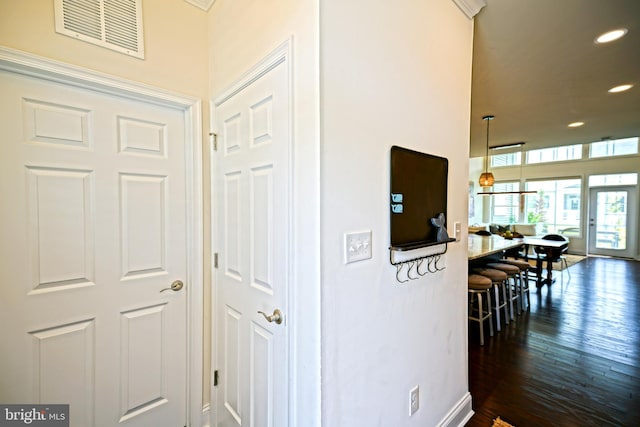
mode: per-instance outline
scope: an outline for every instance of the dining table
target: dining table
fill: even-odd
[[[552,278],[553,254],[554,250],[561,250],[568,246],[569,242],[568,240],[562,241],[549,240],[538,237],[526,237],[522,239],[525,247],[525,254],[528,254],[528,247],[536,247],[541,249],[544,251],[546,262],[546,267],[547,273],[545,278],[542,277],[542,272],[543,268],[542,263],[544,261],[541,257],[537,257],[536,267],[537,279],[537,286],[540,287],[545,284],[550,285],[556,280]]]
[[[558,241],[542,239],[541,237],[533,237],[513,238],[509,239],[496,235],[485,236],[470,234],[468,237],[468,259],[470,263],[477,263],[484,258],[501,258],[504,251],[521,247],[524,248],[524,259],[528,261],[529,247],[537,247],[542,249],[546,256],[545,258],[537,257],[536,267],[537,285],[539,288],[545,284],[550,285],[555,281],[552,276],[553,258],[553,250],[562,249],[568,245],[569,241]],[[546,277],[543,277],[543,263],[546,259]]]

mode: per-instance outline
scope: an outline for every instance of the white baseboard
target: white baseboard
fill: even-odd
[[[438,425],[438,427],[464,427],[468,420],[472,417],[474,413],[472,409],[472,399],[471,395],[468,391],[441,421]]]

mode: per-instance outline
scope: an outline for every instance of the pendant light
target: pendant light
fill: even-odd
[[[479,182],[480,187],[492,187],[495,181],[494,177],[492,173],[488,172],[489,154],[489,122],[494,119],[494,115],[487,115],[482,118],[487,122],[487,135],[486,146],[485,167],[485,171],[480,175]]]
[[[494,191],[478,192],[477,195],[501,195],[516,194],[520,195],[520,212],[523,213],[524,211],[525,203],[524,194],[534,194],[538,192],[534,190],[520,190],[518,191]],[[520,147],[520,175],[519,182],[522,182],[523,173],[524,153],[522,148],[525,144],[525,142],[518,142],[497,146],[489,147],[489,149],[495,150],[499,149],[515,147]],[[494,181],[492,173],[489,173],[490,177],[489,179],[493,185]],[[483,176],[485,176],[485,172],[481,175],[480,182],[482,186],[483,180]]]

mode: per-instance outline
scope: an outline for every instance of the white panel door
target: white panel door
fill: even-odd
[[[0,118],[3,128],[0,137],[0,224],[3,232],[0,241],[0,403],[70,403],[70,426],[84,427],[97,426],[184,426],[186,422],[187,331],[186,312],[186,290],[159,292],[176,280],[185,280],[186,265],[185,160],[185,128],[183,111],[86,90],[0,70]]]
[[[217,426],[232,426],[279,427],[288,425],[288,303],[290,216],[290,157],[288,70],[283,62],[255,80],[251,80],[237,93],[217,105],[214,112],[218,146],[215,155],[215,176],[214,187],[217,223],[215,240],[219,257],[219,266],[215,273],[216,293],[216,356],[219,381],[217,392]],[[283,320],[280,324],[273,317],[270,323],[260,311],[271,317],[279,309]]]

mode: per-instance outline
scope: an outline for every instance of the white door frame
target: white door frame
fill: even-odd
[[[202,372],[203,284],[203,265],[202,162],[202,128],[201,103],[199,99],[182,95],[68,64],[44,58],[20,51],[0,46],[0,69],[18,74],[30,76],[117,96],[148,102],[183,111],[185,122],[185,149],[186,163],[185,167],[187,192],[186,197],[187,235],[186,278],[189,290],[187,301],[188,320],[187,381],[187,418],[188,426],[202,426]]]
[[[288,192],[293,193],[294,165],[293,159],[294,139],[293,119],[292,54],[292,39],[288,39],[264,58],[256,63],[252,68],[241,76],[232,84],[212,99],[210,108],[211,114],[210,123],[215,124],[215,111],[218,106],[251,84],[283,62],[288,74],[289,112],[289,165],[290,175]],[[294,198],[292,194],[288,208],[289,216],[292,220],[289,229],[290,241],[286,244],[289,255],[288,276],[290,280],[287,297],[289,309],[287,315],[287,322],[291,325],[288,342],[288,355],[289,365],[287,369],[288,374],[289,404],[288,425],[294,426],[298,416],[295,403],[295,393],[299,386],[296,373],[296,342],[295,325],[297,315],[296,304],[294,267],[297,261],[293,245],[295,215],[294,208]],[[214,312],[216,304],[216,289],[215,272],[211,272],[213,279],[211,297],[212,313],[211,317],[212,327],[211,371],[213,375],[218,366],[217,351],[216,316]],[[216,235],[218,220],[217,215],[213,214],[211,230],[211,254],[219,253],[218,244],[219,236]],[[215,153],[214,147],[210,147],[211,156],[210,160],[211,168],[211,200],[215,202],[217,189],[214,182],[216,174],[214,169],[215,161],[214,157]],[[217,417],[217,391],[214,387],[211,395],[212,425]],[[211,266],[215,268],[215,259]]]

